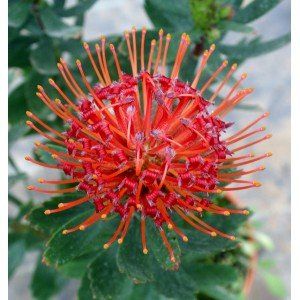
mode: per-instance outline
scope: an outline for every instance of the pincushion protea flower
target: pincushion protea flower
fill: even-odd
[[[35,186],[28,186],[29,190],[50,194],[70,193],[79,190],[84,191],[86,195],[71,202],[60,203],[56,209],[46,210],[45,215],[61,212],[88,201],[94,202],[95,211],[88,219],[74,227],[64,230],[62,234],[68,234],[78,230],[82,230],[113,213],[120,215],[120,222],[113,235],[104,245],[105,250],[117,239],[119,244],[123,242],[134,214],[140,215],[141,242],[143,253],[148,254],[146,239],[146,219],[154,222],[169,253],[171,261],[175,261],[174,253],[165,233],[166,228],[173,230],[187,243],[188,238],[172,220],[172,215],[177,214],[197,230],[213,237],[217,235],[234,240],[234,236],[222,232],[203,221],[200,214],[204,211],[220,215],[241,214],[249,214],[247,210],[223,208],[209,200],[209,195],[229,191],[246,189],[259,186],[259,182],[240,179],[242,176],[262,170],[262,166],[250,169],[244,167],[271,155],[270,153],[255,157],[251,154],[239,154],[241,150],[268,139],[270,134],[236,147],[237,143],[262,132],[265,128],[252,129],[259,121],[268,116],[268,112],[262,115],[232,135],[224,138],[223,134],[233,123],[226,123],[221,119],[248,95],[253,89],[238,89],[241,83],[247,76],[243,74],[217,107],[211,107],[214,101],[237,68],[236,64],[232,65],[209,99],[204,99],[203,94],[226,67],[227,61],[223,62],[202,87],[198,90],[197,85],[204,69],[215,48],[214,44],[202,55],[193,83],[185,83],[179,79],[180,68],[191,40],[187,34],[182,34],[174,64],[168,77],[166,63],[171,37],[169,33],[164,37],[163,30],[159,31],[158,42],[152,39],[149,57],[145,57],[145,44],[146,30],[142,29],[139,46],[135,27],[130,33],[126,32],[125,37],[132,74],[123,74],[116,50],[111,43],[109,46],[119,79],[112,79],[106,58],[106,37],[101,37],[101,44],[96,44],[94,55],[88,44],[84,43],[85,50],[98,79],[98,83],[91,85],[80,61],[76,62],[85,90],[79,84],[62,58],[57,65],[63,79],[74,97],[73,102],[53,79],[48,80],[57,92],[61,99],[52,99],[47,95],[42,86],[38,86],[37,96],[60,118],[70,126],[66,132],[60,132],[52,128],[31,112],[26,112],[31,121],[27,121],[27,125],[51,142],[66,148],[67,152],[60,152],[40,142],[36,142],[36,147],[50,153],[58,164],[52,165],[37,161],[26,155],[27,160],[44,167],[62,170],[69,179],[55,181],[43,179],[38,180],[42,184],[74,184],[74,187],[55,190],[42,189]],[[225,184],[235,183],[236,187],[225,187]]]

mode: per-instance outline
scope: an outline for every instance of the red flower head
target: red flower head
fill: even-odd
[[[180,68],[190,42],[189,35],[182,34],[174,64],[167,77],[166,61],[171,38],[169,34],[164,37],[162,29],[159,33],[158,42],[152,40],[148,58],[144,54],[146,30],[142,30],[139,44],[135,28],[130,33],[126,31],[125,36],[132,73],[127,75],[122,71],[118,56],[113,45],[109,46],[119,78],[113,79],[106,60],[106,42],[104,37],[101,38],[101,45],[95,44],[95,54],[93,55],[88,44],[83,44],[99,82],[91,85],[80,61],[76,62],[85,89],[77,81],[69,69],[65,61],[61,59],[58,67],[63,79],[74,97],[74,102],[51,78],[49,81],[61,99],[52,100],[39,85],[37,95],[51,110],[69,126],[67,132],[59,132],[48,125],[31,112],[26,113],[33,121],[26,121],[28,125],[48,140],[65,148],[67,152],[60,152],[41,143],[36,143],[37,147],[49,152],[58,162],[53,166],[35,160],[27,156],[27,160],[42,166],[61,170],[70,178],[62,181],[38,180],[44,184],[67,184],[74,183],[74,187],[57,190],[45,190],[31,185],[27,189],[45,193],[69,193],[78,190],[86,192],[84,197],[67,203],[60,203],[57,209],[44,211],[46,215],[70,209],[87,201],[94,202],[95,211],[87,220],[75,227],[62,231],[65,234],[84,229],[111,214],[119,214],[120,222],[113,236],[103,245],[106,250],[117,238],[120,245],[123,241],[134,214],[140,215],[142,250],[147,253],[145,219],[155,222],[172,261],[175,261],[174,253],[165,233],[165,227],[174,230],[186,243],[189,239],[172,220],[172,215],[177,214],[197,230],[208,235],[234,239],[232,235],[221,232],[204,222],[199,214],[203,211],[221,215],[240,214],[249,214],[246,210],[224,208],[216,205],[209,198],[209,194],[217,194],[225,191],[240,190],[260,186],[258,182],[238,179],[245,175],[262,170],[265,168],[242,169],[248,165],[271,155],[270,153],[255,157],[250,154],[240,155],[240,151],[269,138],[270,134],[236,147],[247,138],[262,132],[265,128],[251,129],[260,121],[269,115],[265,113],[232,135],[224,137],[224,133],[232,123],[226,123],[221,119],[250,93],[252,89],[239,89],[241,82],[247,77],[244,73],[216,108],[212,106],[213,102],[236,69],[236,64],[232,65],[223,79],[209,99],[204,99],[203,94],[226,67],[227,61],[223,62],[201,88],[197,90],[197,85],[209,58],[215,49],[214,44],[203,54],[193,82],[185,83],[179,79]],[[234,183],[236,187],[225,187],[224,183]]]

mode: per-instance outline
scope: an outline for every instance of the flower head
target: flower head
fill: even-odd
[[[40,179],[40,184],[75,184],[70,188],[50,190],[30,185],[27,189],[49,194],[56,193],[70,193],[77,190],[84,191],[85,196],[68,203],[60,203],[56,209],[45,211],[46,216],[63,211],[88,201],[93,202],[95,209],[93,214],[81,224],[63,231],[63,235],[84,229],[111,214],[119,214],[120,223],[112,237],[104,245],[105,250],[116,240],[121,244],[125,237],[134,214],[140,215],[142,251],[148,253],[146,238],[146,220],[154,222],[169,253],[171,261],[175,261],[174,253],[165,233],[165,229],[173,230],[187,243],[188,238],[172,219],[175,213],[197,230],[208,235],[234,239],[232,235],[220,231],[202,220],[201,213],[205,211],[219,215],[248,214],[246,210],[225,208],[218,206],[210,200],[210,195],[228,191],[246,189],[259,186],[259,182],[239,179],[245,175],[263,170],[264,167],[249,168],[246,166],[271,155],[268,153],[257,157],[250,154],[240,154],[240,151],[269,138],[270,134],[247,143],[244,139],[261,133],[265,128],[252,129],[257,123],[269,115],[265,113],[235,133],[224,137],[226,130],[234,123],[226,123],[221,119],[250,93],[253,89],[240,89],[241,82],[247,77],[244,73],[223,98],[218,106],[213,106],[214,101],[237,68],[236,64],[232,65],[209,99],[203,97],[204,93],[227,66],[227,61],[223,62],[199,90],[197,86],[204,69],[215,48],[214,44],[202,56],[193,82],[187,83],[180,80],[180,69],[190,42],[189,35],[183,34],[179,44],[173,67],[169,69],[166,63],[171,36],[159,31],[158,41],[152,40],[149,53],[146,58],[145,50],[146,30],[142,29],[138,44],[136,31],[134,27],[131,32],[125,32],[128,56],[132,70],[131,74],[125,74],[122,70],[118,55],[113,45],[109,45],[118,78],[112,78],[112,70],[108,69],[106,41],[102,36],[100,45],[96,44],[93,54],[87,42],[83,45],[98,79],[98,83],[90,83],[80,61],[76,63],[83,82],[78,82],[62,58],[58,64],[58,68],[73,99],[53,80],[48,80],[61,99],[51,99],[42,86],[38,86],[37,96],[60,118],[69,126],[66,132],[60,132],[45,123],[30,111],[26,114],[31,120],[26,123],[49,141],[65,148],[66,151],[59,151],[38,141],[35,146],[50,153],[57,163],[52,165],[37,161],[27,155],[26,159],[41,166],[62,170],[68,179],[55,181]],[[234,187],[225,187],[233,182]]]

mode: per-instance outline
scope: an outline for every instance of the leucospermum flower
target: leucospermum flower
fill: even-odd
[[[270,153],[259,156],[248,154],[239,154],[242,150],[268,139],[270,134],[245,143],[245,140],[264,131],[264,127],[252,128],[269,114],[265,113],[230,136],[224,137],[224,132],[234,123],[226,123],[221,119],[250,93],[253,89],[240,89],[241,82],[247,77],[244,73],[224,97],[218,106],[213,105],[214,101],[237,68],[236,64],[232,65],[209,99],[204,99],[203,94],[214,82],[217,77],[227,66],[227,61],[223,62],[201,88],[197,90],[197,85],[207,63],[215,48],[214,44],[202,55],[194,80],[190,83],[181,82],[179,74],[184,57],[191,40],[187,34],[182,34],[174,64],[167,75],[167,68],[166,64],[171,37],[168,33],[165,37],[161,29],[158,35],[158,41],[152,39],[149,55],[145,54],[146,29],[142,30],[139,44],[135,27],[131,32],[126,32],[125,37],[132,74],[123,73],[117,52],[111,43],[109,47],[118,76],[117,80],[111,77],[111,71],[108,67],[106,40],[102,37],[93,54],[88,44],[84,42],[84,47],[93,69],[98,79],[97,83],[91,84],[80,61],[76,62],[84,88],[79,84],[63,59],[58,64],[58,68],[65,83],[74,98],[70,99],[64,91],[54,80],[50,79],[49,83],[57,92],[60,99],[51,99],[42,86],[38,86],[37,96],[44,102],[46,106],[69,126],[67,132],[60,132],[45,123],[33,113],[26,112],[31,121],[27,121],[27,125],[49,141],[65,148],[67,152],[60,152],[40,142],[36,142],[36,147],[50,153],[58,164],[52,165],[37,161],[26,155],[27,160],[44,167],[62,170],[69,179],[55,181],[43,179],[38,180],[42,184],[75,184],[70,188],[54,190],[43,189],[35,186],[28,186],[29,190],[50,194],[72,193],[78,190],[85,192],[85,196],[68,203],[60,203],[56,209],[46,210],[44,214],[49,215],[69,209],[88,201],[92,202],[95,208],[94,213],[82,223],[72,228],[64,230],[62,234],[68,234],[78,230],[83,230],[111,214],[119,214],[120,222],[113,235],[104,245],[105,250],[117,240],[119,244],[123,242],[134,214],[140,215],[140,224],[142,251],[148,253],[146,238],[146,220],[154,222],[169,253],[171,261],[175,261],[174,252],[164,230],[174,230],[186,243],[189,239],[174,222],[172,216],[177,215],[197,230],[213,237],[218,235],[233,240],[234,236],[222,232],[203,221],[201,211],[220,215],[241,214],[249,214],[246,210],[225,208],[217,205],[210,200],[210,195],[226,191],[241,190],[259,186],[259,182],[240,179],[245,175],[257,172],[265,167],[248,168],[248,165],[268,157]],[[233,188],[224,185],[234,183]]]

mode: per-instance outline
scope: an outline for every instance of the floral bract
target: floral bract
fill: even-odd
[[[264,127],[253,129],[258,122],[267,117],[268,113],[262,115],[241,129],[231,135],[224,137],[226,130],[233,124],[224,122],[222,118],[251,93],[253,89],[240,89],[241,82],[246,78],[245,74],[231,87],[218,106],[213,105],[214,101],[220,94],[236,69],[236,64],[232,65],[209,99],[202,97],[217,77],[227,66],[227,60],[222,63],[200,89],[196,88],[207,63],[215,48],[214,44],[202,55],[193,83],[186,83],[180,80],[180,69],[190,42],[189,35],[183,34],[179,43],[177,54],[172,68],[167,67],[167,60],[171,37],[159,30],[158,41],[152,40],[149,55],[145,54],[146,29],[142,29],[139,41],[135,28],[130,33],[126,31],[125,36],[132,73],[128,74],[123,73],[114,45],[109,46],[119,78],[112,78],[108,66],[106,40],[102,36],[100,45],[96,44],[93,54],[86,42],[84,46],[93,69],[98,79],[97,83],[91,84],[80,61],[76,62],[82,80],[79,84],[63,59],[58,64],[58,68],[66,85],[73,96],[69,97],[57,83],[50,79],[50,83],[57,92],[59,99],[51,99],[42,86],[38,86],[38,96],[44,104],[70,127],[64,133],[52,128],[31,112],[26,112],[31,121],[27,121],[27,125],[49,141],[65,148],[65,152],[59,151],[46,144],[37,142],[36,147],[50,153],[58,164],[51,165],[37,161],[29,156],[25,159],[44,167],[62,170],[68,179],[55,181],[43,179],[38,180],[42,184],[74,184],[73,187],[56,190],[29,186],[28,189],[43,193],[72,193],[78,190],[85,192],[85,196],[68,203],[60,203],[57,209],[44,211],[46,215],[60,212],[89,201],[94,203],[95,211],[88,219],[74,227],[64,230],[62,234],[68,234],[78,230],[82,230],[111,214],[119,214],[120,222],[113,235],[104,245],[105,250],[116,240],[121,244],[126,236],[131,220],[135,214],[139,215],[140,223],[142,251],[148,253],[146,237],[146,221],[154,222],[169,253],[171,261],[175,261],[174,252],[164,230],[174,230],[186,243],[189,239],[174,221],[172,217],[175,213],[201,233],[233,239],[232,235],[222,232],[203,221],[201,213],[206,211],[211,213],[229,216],[231,214],[249,214],[246,210],[225,208],[217,205],[210,200],[210,194],[217,194],[225,191],[240,190],[260,186],[259,182],[240,179],[245,175],[263,170],[262,166],[250,169],[248,165],[271,155],[270,153],[255,157],[251,154],[241,154],[239,152],[271,137],[267,135],[249,142],[244,142],[247,138],[265,131]],[[233,183],[233,187],[225,185]]]

